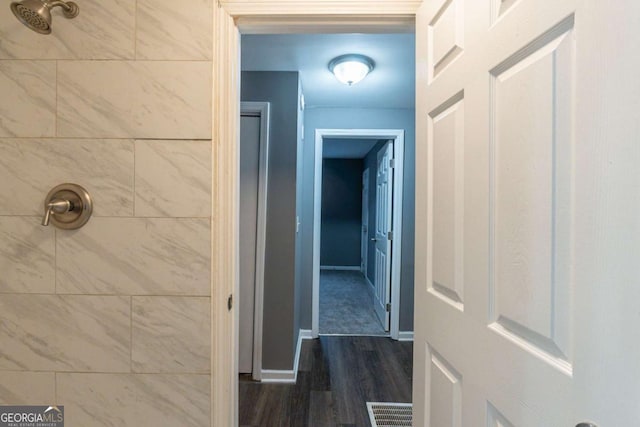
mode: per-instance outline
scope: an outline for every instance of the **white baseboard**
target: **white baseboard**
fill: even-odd
[[[320,266],[321,271],[322,270],[328,270],[347,271],[360,271],[361,267],[359,266]]]
[[[413,341],[414,339],[414,332],[412,331],[399,331],[398,340],[399,341]]]
[[[295,384],[297,380],[297,376],[299,365],[302,341],[306,339],[312,339],[312,330],[300,329],[296,347],[293,368],[292,370],[270,370],[262,369],[262,383],[282,383]]]
[[[295,384],[297,375],[293,370],[270,370],[262,369],[262,378],[261,382],[266,383],[282,383]]]

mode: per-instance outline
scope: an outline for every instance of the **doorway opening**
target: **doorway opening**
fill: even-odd
[[[402,222],[412,223],[412,206],[403,210],[403,186],[413,182],[413,168],[406,173],[405,153],[412,160],[415,135],[413,68],[414,40],[412,33],[388,34],[277,34],[242,36],[241,102],[246,103],[267,103],[269,107],[269,139],[266,193],[266,211],[257,214],[265,222],[264,254],[260,256],[255,241],[249,241],[250,251],[240,243],[239,336],[239,372],[240,405],[247,405],[247,396],[261,396],[269,390],[263,383],[288,383],[305,395],[313,391],[304,381],[311,369],[309,353],[321,356],[313,369],[326,370],[341,360],[334,348],[356,346],[374,357],[383,357],[383,348],[397,349],[396,356],[384,359],[400,371],[396,385],[376,386],[376,395],[388,395],[390,400],[407,401],[411,388],[411,343],[399,343],[390,339],[400,337],[400,295],[403,288],[408,296],[404,300],[406,317],[412,319],[413,268],[413,247],[405,251]],[[364,167],[357,169],[355,187],[355,231],[352,236],[355,258],[345,261],[323,263],[323,273],[359,275],[367,300],[371,323],[377,325],[377,330],[320,331],[318,322],[320,261],[317,249],[323,246],[319,232],[330,228],[321,226],[322,210],[316,200],[322,201],[322,173],[316,175],[318,161],[322,167],[323,147],[328,147],[332,138],[343,149],[370,142],[357,161]],[[378,59],[377,69],[364,81],[353,87],[339,83],[327,68],[329,61],[345,49],[363,51]],[[239,236],[256,234],[256,204],[244,203],[247,193],[255,198],[256,186],[244,187],[245,147],[240,146]],[[378,377],[371,369],[352,369],[342,381],[360,384],[366,381],[375,383]],[[243,118],[240,122],[240,144],[245,144],[248,135],[258,133]],[[358,414],[374,396],[366,391],[354,398]],[[258,259],[263,259],[262,292],[258,289]],[[321,334],[377,335],[370,337],[317,337]],[[342,423],[353,424],[350,410],[338,417]],[[299,59],[295,64],[281,64],[279,57]],[[336,320],[342,324],[354,324],[358,314],[353,318]],[[408,254],[405,268],[401,262],[401,251]],[[255,294],[245,292],[247,283],[255,289]],[[410,332],[413,324],[409,321],[403,330]],[[256,271],[253,276],[244,272],[245,268]],[[251,165],[256,168],[256,149]],[[263,310],[259,311],[261,293]],[[362,191],[363,183],[369,191]]]
[[[402,219],[405,136],[404,130],[363,129],[315,129],[314,207],[312,335],[380,335],[399,339],[399,323],[402,246]]]
[[[238,293],[237,235],[238,231],[238,161],[239,119],[240,88],[238,81],[240,70],[240,31],[244,34],[295,33],[403,33],[413,35],[415,14],[419,2],[400,2],[388,1],[374,7],[368,3],[346,1],[329,7],[323,2],[287,3],[277,2],[262,2],[247,6],[238,2],[221,2],[221,7],[214,8],[214,28],[216,33],[214,51],[214,86],[213,90],[214,116],[213,140],[214,172],[213,198],[214,216],[212,231],[213,260],[212,271],[212,321],[212,345],[215,355],[212,359],[212,374],[217,380],[212,383],[212,410],[221,425],[236,425],[238,421],[237,349],[238,327],[238,310],[221,308],[231,306],[232,297]],[[400,61],[407,69],[402,79],[414,83],[415,48],[408,59]],[[385,123],[395,113],[390,110],[378,124],[388,128],[396,127]],[[386,98],[380,105],[393,109]],[[411,285],[413,281],[413,266],[410,267]],[[411,88],[411,99],[415,99],[415,89]],[[412,318],[405,324],[412,328]],[[411,114],[412,124],[416,115]],[[338,124],[346,128],[351,126]]]

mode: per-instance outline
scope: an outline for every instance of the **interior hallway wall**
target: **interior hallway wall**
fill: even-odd
[[[312,265],[313,257],[312,246],[314,213],[313,208],[313,197],[314,190],[313,181],[315,130],[320,128],[341,129],[405,129],[404,188],[401,277],[400,314],[400,331],[413,331],[413,313],[414,307],[413,292],[414,270],[415,170],[415,109],[393,109],[331,108],[309,107],[305,113],[305,132],[303,160],[304,178],[302,185],[302,241],[307,242],[302,249],[301,299],[303,304],[301,310],[301,328],[311,329],[312,283]]]
[[[6,2],[0,12],[0,268],[0,404],[64,404],[68,426],[210,425],[210,331],[211,115],[212,1],[188,0],[177,14],[173,4],[165,0],[80,1],[80,16],[70,21],[54,10],[53,33],[45,37],[26,28],[12,15]],[[54,185],[72,181],[85,187],[94,199],[94,215],[84,227],[73,232],[41,226],[44,197]]]
[[[280,370],[288,370],[292,369],[299,328],[296,316],[295,256],[296,250],[296,185],[297,165],[299,94],[300,89],[298,72],[242,72],[241,93],[241,101],[270,102],[269,176],[268,180],[264,291],[263,342],[263,369]]]
[[[322,187],[320,266],[359,267],[361,262],[362,212],[362,183],[363,163],[362,159],[340,159],[324,158],[323,162]]]

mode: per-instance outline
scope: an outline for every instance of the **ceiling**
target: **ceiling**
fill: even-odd
[[[378,140],[370,139],[356,139],[334,138],[323,138],[323,158],[336,158],[359,159],[364,158],[369,151],[375,146]]]
[[[395,108],[415,108],[415,39],[413,34],[286,34],[282,35],[242,35],[242,71],[299,71],[306,105],[310,107]],[[328,69],[328,63],[335,57],[347,53],[356,53],[368,56],[375,62],[375,69],[361,82],[351,87],[338,82]]]

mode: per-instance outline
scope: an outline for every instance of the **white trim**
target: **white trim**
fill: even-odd
[[[366,278],[368,268],[368,255],[369,233],[369,193],[370,189],[369,176],[369,168],[365,168],[362,175],[362,208],[361,241],[361,268],[360,270]]]
[[[349,15],[357,15],[350,17],[355,21],[359,15],[385,15],[390,14],[411,17],[421,4],[421,0],[391,0],[370,2],[372,0],[319,0],[311,1],[289,0],[221,0],[217,3],[231,15],[252,17],[254,16],[275,15],[279,17],[295,15],[304,15],[296,18],[301,22],[306,17],[317,15],[325,20],[334,15],[343,15],[342,19]],[[296,24],[296,19],[288,25]],[[272,30],[279,30],[279,26]],[[380,25],[384,24],[381,19]]]
[[[262,383],[282,383],[295,384],[297,380],[297,375],[299,368],[299,362],[300,358],[302,341],[308,339],[312,339],[311,330],[300,329],[296,346],[296,351],[292,370],[261,370]]]
[[[313,339],[312,332],[311,330],[307,329],[300,329],[299,334],[300,339],[305,340]]]
[[[399,341],[414,341],[414,332],[412,331],[399,331],[398,340]]]
[[[347,271],[359,271],[361,270],[360,266],[322,266],[321,264],[320,269],[323,270],[328,270]]]
[[[295,384],[297,379],[296,373],[292,370],[262,370],[261,374],[262,378],[262,383],[280,383]]]
[[[391,271],[391,318],[390,331],[392,339],[399,339],[400,317],[400,300],[402,243],[403,210],[404,184],[404,130],[402,135],[398,136],[394,142],[394,170],[393,177],[394,181],[393,198],[393,224],[392,229],[393,231]]]
[[[380,334],[376,334],[358,333],[354,334],[334,333],[323,333],[319,335],[321,336],[319,337],[361,337],[384,338],[391,338],[389,334],[388,333]]]
[[[258,179],[258,198],[256,240],[254,311],[253,348],[252,378],[257,381],[262,380],[262,350],[263,328],[264,296],[264,281],[266,246],[266,229],[268,194],[268,174],[270,115],[270,104],[266,102],[241,102],[241,115],[248,114],[260,116],[259,166]]]
[[[312,329],[314,338],[319,336],[319,290],[320,250],[321,208],[322,180],[322,155],[323,137],[337,137],[347,139],[368,139],[393,140],[395,165],[393,172],[394,195],[393,200],[393,230],[394,238],[391,251],[392,260],[391,271],[391,298],[390,331],[391,338],[397,340],[399,336],[400,286],[402,235],[402,215],[404,156],[404,130],[400,129],[315,129],[314,204],[313,249],[312,300]]]
[[[314,176],[314,208],[313,206],[314,214],[312,251],[312,334],[315,339],[319,336],[319,292],[320,270],[320,251],[321,201],[322,165],[322,137],[318,135],[318,131],[316,129],[315,145]]]

